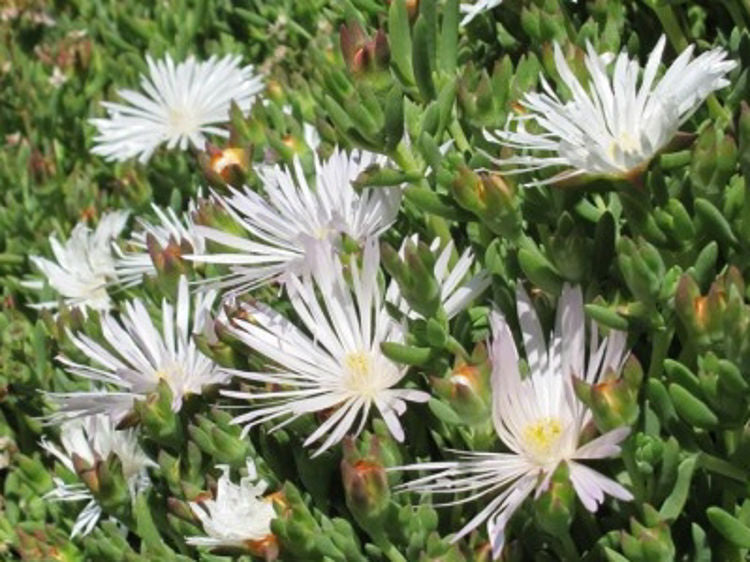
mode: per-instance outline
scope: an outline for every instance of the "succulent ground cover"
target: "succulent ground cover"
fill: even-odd
[[[0,476],[0,559],[98,560],[481,561],[485,560],[740,561],[750,552],[750,295],[744,283],[750,273],[750,3],[744,0],[691,1],[641,0],[243,0],[97,1],[7,0],[0,7],[0,280]]]

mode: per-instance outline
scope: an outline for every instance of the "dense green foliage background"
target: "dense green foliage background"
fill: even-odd
[[[550,323],[563,281],[583,285],[589,315],[603,326],[628,330],[630,343],[644,370],[643,384],[630,391],[625,420],[635,429],[614,469],[626,471],[637,501],[604,509],[594,518],[583,509],[563,513],[564,533],[570,528],[577,552],[567,551],[543,506],[530,502],[514,519],[508,559],[671,560],[744,560],[750,547],[748,460],[750,456],[750,310],[745,284],[750,271],[750,114],[742,104],[750,91],[750,5],[744,0],[666,2],[659,0],[510,0],[458,31],[456,2],[401,0],[176,0],[149,2],[105,0],[6,0],[0,8],[0,272],[3,287],[0,308],[0,473],[3,478],[0,556],[30,560],[220,560],[220,556],[186,546],[182,537],[201,532],[186,504],[216,480],[210,469],[219,462],[242,468],[246,454],[255,455],[265,476],[284,493],[289,506],[274,526],[284,560],[384,560],[390,543],[408,560],[486,560],[489,554],[481,534],[452,547],[445,539],[473,510],[412,508],[419,498],[380,495],[391,515],[384,544],[342,485],[340,447],[313,461],[301,447],[297,428],[242,439],[226,412],[211,407],[217,396],[199,397],[178,415],[185,440],[168,444],[145,428],[144,445],[161,467],[152,471],[153,488],[128,508],[105,496],[102,502],[127,523],[126,533],[107,521],[85,539],[68,539],[78,506],[42,500],[56,475],[71,477],[37,446],[42,433],[55,434],[38,420],[49,411],[39,390],[60,391],[80,388],[53,359],[61,350],[70,351],[63,332],[69,327],[95,330],[95,318],[64,309],[57,318],[27,307],[41,298],[19,283],[33,274],[28,256],[49,254],[49,234],[64,238],[79,219],[95,223],[104,211],[121,207],[149,217],[152,202],[180,210],[209,182],[198,154],[161,151],[147,164],[110,164],[90,154],[94,129],[86,120],[103,114],[99,101],[114,98],[117,87],[135,87],[146,68],[144,56],[237,53],[267,73],[267,105],[257,104],[247,119],[234,115],[231,145],[251,149],[253,161],[291,162],[297,154],[309,171],[313,156],[304,141],[302,123],[314,124],[322,138],[321,155],[338,145],[388,153],[398,168],[361,178],[363,185],[408,183],[403,211],[385,239],[396,248],[407,233],[453,239],[460,249],[470,245],[494,279],[485,299],[512,315],[515,279],[529,280],[537,306]],[[730,76],[732,85],[711,97],[683,127],[686,132],[635,181],[597,179],[584,185],[523,189],[510,179],[475,171],[492,165],[481,150],[492,150],[481,129],[502,127],[521,95],[537,86],[539,72],[557,78],[550,45],[557,40],[580,71],[586,40],[599,52],[625,50],[643,62],[663,32],[669,38],[668,61],[689,44],[724,47],[740,65]],[[449,390],[436,401],[405,416],[410,442],[398,447],[376,422],[381,451],[369,451],[370,432],[355,445],[384,465],[419,457],[439,460],[445,447],[483,449],[492,443],[486,415],[467,424]],[[411,338],[415,376],[424,386],[450,372],[458,348],[472,349],[487,336],[487,306],[477,306],[454,320],[447,334],[415,330]],[[137,294],[158,303],[173,285],[156,282],[116,294],[118,300]],[[383,28],[389,48],[365,44]],[[264,289],[256,297],[274,302],[276,289]],[[259,182],[250,169],[245,180],[253,187]],[[351,56],[362,47],[370,56]]]

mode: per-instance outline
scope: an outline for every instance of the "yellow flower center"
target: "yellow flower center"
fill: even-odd
[[[559,452],[559,441],[563,433],[563,427],[560,421],[554,418],[543,418],[526,426],[522,432],[523,445],[527,452],[532,456],[534,460],[541,463],[545,463],[555,459]]]
[[[343,365],[346,372],[345,382],[348,389],[362,395],[373,397],[376,391],[373,384],[372,367],[372,357],[368,352],[362,351],[348,353],[344,358]]]
[[[174,134],[180,134],[187,135],[193,133],[198,128],[194,116],[189,112],[183,109],[175,108],[171,108],[169,111],[169,124],[170,128]]]
[[[609,157],[614,160],[618,148],[623,153],[631,153],[641,151],[641,144],[638,139],[626,131],[622,133],[615,139],[611,143],[608,152]]]

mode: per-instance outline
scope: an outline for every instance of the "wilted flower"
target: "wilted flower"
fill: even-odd
[[[99,129],[92,152],[108,159],[121,161],[136,157],[145,164],[159,145],[166,143],[169,150],[178,147],[182,151],[190,144],[197,149],[203,149],[206,133],[226,137],[229,132],[215,125],[228,121],[231,102],[236,103],[243,112],[248,112],[255,97],[263,88],[262,77],[254,75],[252,66],[240,67],[240,56],[211,57],[208,61],[199,62],[192,56],[177,65],[168,54],[164,59],[155,61],[148,55],[149,76],[141,76],[142,93],[132,90],[121,90],[117,92],[126,103],[103,102],[109,117],[90,120]]]
[[[43,438],[41,442],[42,448],[52,454],[69,470],[75,473],[74,456],[80,457],[88,466],[95,466],[98,461],[106,461],[111,454],[118,458],[122,467],[122,472],[132,497],[149,484],[149,480],[146,470],[148,466],[158,466],[147,457],[139,446],[134,429],[117,431],[111,419],[101,414],[68,421],[62,424],[60,439],[62,449]],[[80,512],[72,529],[71,536],[88,535],[101,517],[102,509],[84,483],[68,484],[55,477],[56,488],[45,495],[46,499],[57,501],[73,501],[88,500],[86,507]]]
[[[128,245],[135,250],[127,251],[120,250],[116,245],[118,256],[116,264],[117,278],[126,286],[132,286],[140,283],[144,275],[151,276],[156,275],[156,269],[149,251],[148,242],[150,237],[162,249],[172,245],[180,246],[187,243],[190,247],[190,253],[199,255],[205,252],[205,243],[203,239],[196,231],[192,215],[196,208],[194,201],[191,201],[181,220],[171,208],[163,209],[155,205],[151,205],[158,219],[159,223],[151,223],[140,217],[137,220],[140,228],[132,234]]]
[[[383,304],[377,280],[379,261],[377,242],[369,239],[365,244],[362,270],[353,261],[349,264],[353,289],[347,286],[342,265],[332,254],[330,248],[316,247],[314,253],[316,266],[313,274],[291,279],[288,287],[292,306],[310,335],[302,331],[270,307],[259,303],[246,306],[247,319],[236,318],[228,330],[253,350],[266,356],[280,367],[266,372],[227,371],[232,374],[256,383],[277,385],[278,389],[262,390],[252,392],[222,391],[228,396],[262,402],[256,409],[235,418],[234,423],[247,423],[248,427],[279,418],[297,418],[307,413],[333,411],[305,441],[305,446],[324,438],[315,455],[338,443],[350,430],[357,435],[361,431],[373,406],[377,408],[394,437],[401,442],[405,435],[397,417],[406,410],[406,401],[426,401],[430,395],[419,390],[394,388],[406,374],[406,369],[391,362],[379,349],[383,341],[403,341],[401,327],[392,320]]]
[[[311,241],[317,241],[326,245],[337,244],[343,233],[359,242],[371,236],[376,236],[388,228],[394,220],[400,204],[401,188],[366,189],[358,194],[351,184],[362,171],[384,158],[372,153],[355,151],[350,154],[337,149],[327,161],[322,162],[315,156],[316,183],[313,189],[306,179],[299,160],[295,158],[293,171],[279,166],[258,169],[267,199],[246,188],[242,191],[231,189],[231,196],[222,199],[236,221],[248,234],[248,239],[218,229],[198,226],[196,231],[205,238],[237,251],[230,253],[210,253],[200,256],[188,256],[193,260],[228,265],[231,273],[216,280],[217,287],[230,289],[232,293],[248,290],[272,281],[286,281],[290,275],[300,275],[310,270],[311,264],[307,253]]]
[[[176,309],[164,299],[162,306],[161,333],[150,317],[143,301],[136,299],[126,303],[120,321],[107,313],[101,317],[101,329],[107,348],[84,334],[69,334],[70,340],[95,366],[78,364],[65,357],[59,358],[72,374],[106,385],[116,386],[117,392],[106,389],[84,392],[56,393],[47,394],[60,409],[52,415],[52,419],[103,413],[119,421],[133,408],[133,401],[155,391],[161,380],[166,382],[173,395],[172,410],[178,412],[186,395],[201,393],[204,386],[222,383],[225,378],[213,361],[198,351],[192,335],[203,330],[216,294],[213,290],[196,294],[191,319],[190,301],[187,279],[180,277]]]
[[[511,173],[529,172],[555,166],[573,168],[549,179],[533,181],[526,185],[543,185],[586,174],[625,177],[644,168],[654,156],[670,142],[680,127],[712,92],[730,84],[723,76],[737,65],[734,61],[726,60],[727,53],[719,47],[703,53],[691,61],[694,45],[685,49],[657,82],[656,78],[665,45],[665,37],[661,36],[642,73],[639,64],[623,51],[615,60],[612,78],[607,75],[607,61],[588,44],[585,64],[591,80],[588,94],[571,70],[559,46],[555,43],[554,56],[559,75],[573,97],[569,102],[562,102],[542,76],[543,93],[527,93],[521,104],[527,109],[523,114],[510,120],[518,125],[517,131],[501,130],[486,134],[489,139],[517,149],[548,152],[548,155],[519,155],[494,161],[501,166],[518,166]],[[533,122],[542,130],[538,133],[526,131],[526,122]]]
[[[486,289],[491,284],[491,278],[487,271],[482,270],[473,275],[465,283],[464,280],[470,272],[474,263],[474,255],[469,247],[460,256],[452,268],[449,264],[455,246],[451,240],[440,250],[440,239],[436,237],[430,245],[430,250],[437,256],[433,270],[435,278],[440,287],[440,300],[448,319],[453,318]],[[401,311],[414,318],[422,316],[417,312],[409,309],[408,303],[401,296],[398,284],[394,281],[389,286],[386,295],[386,300],[398,306]],[[407,241],[405,239],[399,251],[399,255],[403,258]],[[419,243],[419,238],[416,234],[408,238],[415,244]]]
[[[585,332],[583,302],[580,289],[564,288],[559,304],[555,329],[547,347],[538,318],[525,291],[519,285],[517,306],[529,371],[528,376],[522,378],[519,363],[519,356],[509,327],[502,314],[492,313],[493,339],[491,353],[492,367],[493,423],[500,439],[511,451],[507,453],[462,451],[457,461],[416,464],[395,468],[399,470],[434,471],[429,475],[403,484],[402,489],[415,492],[452,494],[468,492],[468,496],[448,503],[454,505],[489,496],[489,502],[453,537],[455,542],[486,520],[495,558],[503,548],[505,525],[518,507],[536,489],[537,497],[547,489],[551,477],[562,462],[567,464],[570,481],[584,506],[594,512],[607,494],[623,500],[632,500],[631,494],[620,484],[578,462],[582,460],[607,458],[619,454],[619,444],[628,434],[629,428],[614,429],[587,443],[580,445],[581,434],[591,419],[591,412],[575,398],[571,379],[578,376],[590,383],[596,382],[602,373],[620,371],[624,361],[626,334],[614,331],[599,345],[597,330],[593,325],[587,365],[585,359]]]
[[[275,545],[275,538],[271,532],[270,523],[276,516],[271,498],[263,496],[268,484],[258,477],[253,459],[246,459],[247,476],[241,478],[239,484],[231,483],[229,466],[223,465],[217,466],[223,472],[218,481],[215,499],[208,499],[190,503],[191,509],[200,520],[207,536],[193,536],[186,539],[187,544],[214,547],[234,547],[258,551],[262,546]]]
[[[66,305],[88,307],[96,310],[105,311],[110,309],[112,303],[105,286],[116,279],[115,261],[112,252],[112,242],[120,233],[124,227],[128,217],[128,211],[118,211],[103,215],[94,231],[81,221],[74,228],[70,237],[63,245],[54,235],[50,236],[50,244],[56,261],[32,255],[30,260],[45,276],[50,286],[60,294]],[[24,286],[40,291],[44,285],[41,280],[25,281]],[[57,300],[31,305],[38,308],[53,308],[57,306]]]

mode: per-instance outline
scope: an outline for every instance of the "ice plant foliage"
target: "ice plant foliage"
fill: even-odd
[[[204,149],[205,135],[229,136],[227,131],[217,126],[228,121],[231,102],[236,103],[243,112],[248,112],[256,95],[263,90],[262,77],[254,74],[253,66],[241,66],[241,57],[228,55],[221,58],[214,56],[205,61],[198,61],[193,55],[177,65],[168,54],[165,58],[156,61],[147,56],[149,75],[141,77],[141,92],[127,89],[117,91],[125,103],[102,102],[108,113],[108,117],[91,119],[98,131],[92,152],[111,160],[123,161],[136,157],[143,163],[147,162],[158,147],[165,143],[168,149],[178,148],[183,151],[190,145],[200,150]]]
[[[79,457],[90,466],[94,466],[99,461],[106,461],[111,454],[117,457],[121,464],[123,476],[127,482],[131,497],[150,484],[146,468],[157,465],[148,458],[138,443],[135,429],[117,431],[110,417],[102,415],[95,415],[68,421],[62,424],[60,432],[60,442],[62,448],[43,438],[41,442],[41,447],[51,454],[72,472],[76,472],[73,459],[74,455]],[[87,504],[79,514],[71,532],[71,536],[86,535],[92,531],[102,514],[102,509],[84,483],[68,484],[55,477],[55,488],[44,497],[54,501],[75,501],[88,500]]]
[[[562,101],[542,76],[543,92],[527,93],[521,103],[526,110],[519,116],[511,118],[508,129],[485,133],[487,137],[506,146],[533,153],[493,160],[502,167],[515,167],[505,173],[532,172],[550,167],[564,167],[569,169],[549,179],[531,181],[526,185],[543,185],[585,174],[624,177],[645,167],[655,155],[669,143],[682,125],[712,92],[729,84],[725,77],[736,65],[722,48],[711,49],[692,60],[694,44],[685,49],[659,79],[657,77],[666,41],[663,35],[651,53],[644,69],[623,50],[614,60],[611,78],[607,69],[607,58],[599,56],[588,43],[585,63],[591,83],[587,91],[569,67],[558,44],[554,45],[554,58],[559,75],[573,97],[568,101]]]
[[[156,274],[156,269],[149,251],[148,240],[152,239],[162,250],[173,244],[180,248],[186,245],[187,254],[201,255],[206,251],[204,239],[196,232],[196,226],[193,220],[192,215],[195,210],[195,204],[192,200],[187,211],[180,219],[171,208],[164,209],[152,204],[153,210],[159,222],[152,223],[142,218],[138,218],[139,228],[132,234],[125,250],[115,246],[117,256],[116,269],[118,280],[125,286],[133,286],[139,284],[144,276],[152,276]]]
[[[101,387],[97,390],[65,393],[50,393],[49,397],[59,407],[52,419],[103,413],[119,422],[132,408],[133,402],[156,390],[161,379],[167,383],[173,395],[172,410],[179,411],[184,398],[191,394],[200,394],[204,386],[222,383],[226,379],[214,362],[199,351],[192,336],[204,329],[216,293],[212,291],[196,293],[192,310],[186,277],[180,277],[176,307],[164,300],[162,304],[161,331],[157,329],[143,301],[136,299],[126,303],[120,319],[110,315],[102,315],[101,328],[106,346],[83,334],[70,334],[71,342],[91,360],[92,365],[79,364],[63,356],[59,358],[71,374],[95,381]]]
[[[307,413],[326,413],[327,417],[305,441],[304,446],[323,440],[314,454],[319,454],[340,441],[349,432],[359,435],[373,407],[379,412],[394,437],[401,442],[405,437],[398,417],[405,412],[407,401],[424,402],[430,397],[423,391],[396,387],[406,374],[406,369],[393,363],[381,353],[380,344],[385,341],[402,341],[403,335],[400,325],[394,322],[385,308],[378,284],[379,253],[376,239],[365,242],[362,269],[350,261],[351,289],[347,284],[341,262],[328,248],[316,246],[314,252],[316,266],[312,274],[292,278],[287,286],[292,307],[306,329],[307,334],[269,307],[260,303],[244,306],[244,316],[248,319],[235,318],[229,331],[251,349],[265,356],[279,366],[264,372],[227,371],[254,383],[274,385],[279,388],[250,392],[225,390],[224,395],[258,402],[254,409],[235,418],[235,422],[251,426],[286,417],[282,425]]]
[[[49,239],[55,261],[38,256],[31,256],[30,260],[46,278],[49,285],[56,291],[67,306],[77,306],[102,311],[110,310],[111,300],[106,286],[117,279],[115,260],[112,251],[112,243],[123,229],[127,221],[129,213],[125,211],[116,211],[103,215],[95,229],[91,229],[83,222],[79,222],[74,228],[68,240],[62,243],[53,234]],[[40,280],[25,281],[24,286],[41,291],[45,283]],[[31,305],[40,308],[55,308],[59,304],[56,300]]]
[[[268,484],[258,477],[254,462],[249,457],[246,461],[247,475],[240,479],[239,484],[231,482],[229,466],[223,465],[217,467],[223,472],[218,481],[215,498],[190,503],[190,507],[203,526],[206,536],[187,537],[187,544],[214,547],[232,547],[247,548],[267,540],[272,536],[270,524],[275,515],[272,501],[264,495]]]
[[[481,270],[470,276],[476,258],[471,249],[467,247],[451,268],[450,263],[454,249],[453,241],[449,241],[441,250],[441,240],[437,237],[430,245],[430,249],[436,256],[433,273],[440,286],[441,303],[448,319],[453,318],[465,308],[491,284],[491,278],[486,270]],[[401,311],[414,318],[420,317],[419,313],[409,309],[408,303],[401,297],[400,291],[397,283],[393,280],[387,289],[386,300],[398,306]],[[406,242],[405,240],[399,252],[403,259]],[[416,244],[419,240],[418,235],[414,235],[409,238]]]
[[[750,1],[648,0],[318,0],[57,2],[0,0],[0,81],[3,85],[0,229],[0,475],[0,554],[16,560],[467,560],[724,560],[749,549],[746,427],[750,422],[750,110]],[[651,354],[646,375],[635,354]]]
[[[520,357],[507,322],[501,314],[493,312],[491,342],[493,417],[495,430],[509,452],[458,452],[458,460],[407,465],[398,470],[429,471],[429,475],[404,483],[400,489],[424,493],[451,494],[466,493],[465,497],[449,502],[450,506],[481,498],[484,503],[480,510],[454,537],[455,542],[486,520],[494,557],[498,557],[505,539],[505,525],[518,507],[536,489],[537,495],[545,490],[559,463],[567,463],[571,483],[584,506],[594,512],[607,494],[622,500],[632,500],[630,492],[617,482],[584,465],[580,461],[610,457],[619,454],[619,443],[629,434],[629,428],[617,428],[586,443],[580,444],[582,431],[591,418],[591,412],[575,398],[571,377],[578,377],[593,384],[606,372],[619,372],[626,356],[626,334],[614,331],[600,343],[596,328],[592,325],[588,358],[586,362],[585,327],[582,295],[579,288],[565,287],[558,306],[555,329],[547,345],[541,326],[527,294],[519,284],[517,306],[529,372],[525,378],[521,376]]]
[[[383,232],[395,220],[401,197],[400,188],[365,189],[358,194],[351,183],[370,165],[384,163],[385,157],[368,152],[335,150],[329,159],[322,162],[315,156],[315,184],[311,184],[305,176],[299,160],[295,159],[293,169],[277,166],[258,169],[266,198],[249,189],[231,191],[231,195],[221,199],[247,237],[243,237],[213,228],[198,226],[196,231],[207,239],[227,247],[230,251],[190,257],[194,260],[229,265],[230,273],[214,282],[215,286],[235,293],[251,289],[272,281],[287,281],[290,275],[300,275],[309,271],[311,266],[308,249],[318,243],[325,245],[338,245],[343,233],[359,242]]]

